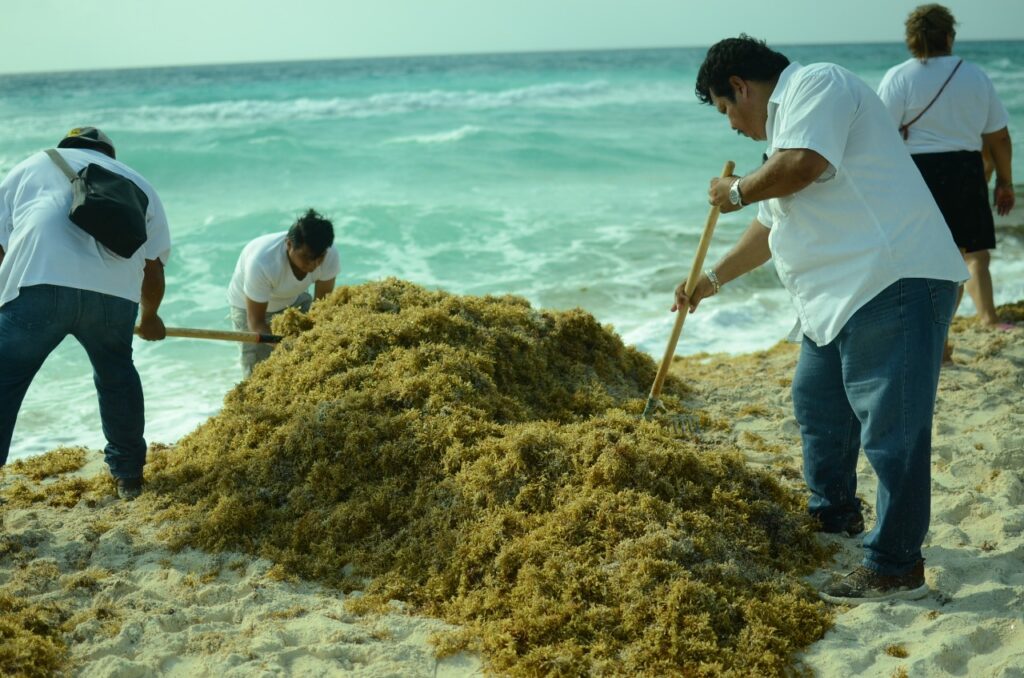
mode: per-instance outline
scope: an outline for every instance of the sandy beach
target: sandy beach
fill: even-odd
[[[439,659],[431,637],[452,627],[438,620],[412,614],[397,600],[384,612],[359,608],[360,591],[347,593],[285,574],[270,561],[237,551],[171,550],[162,527],[147,520],[151,502],[122,503],[112,498],[99,451],[90,450],[81,469],[34,479],[28,467],[9,466],[0,478],[0,601],[0,612],[36,615],[37,628],[59,628],[61,632],[13,644],[11,628],[0,621],[0,665],[17,666],[18,653],[30,652],[53,663],[34,663],[23,675],[50,675],[59,668],[81,676],[482,676],[487,659],[465,651]],[[954,362],[942,371],[934,432],[932,525],[925,544],[926,576],[933,593],[921,600],[832,609],[835,626],[797,656],[797,662],[819,676],[1024,676],[1024,400],[1024,330],[992,331],[959,319],[953,329]],[[742,356],[702,355],[677,359],[672,372],[690,389],[687,403],[730,425],[707,433],[709,445],[736,447],[752,466],[770,469],[796,490],[802,489],[799,433],[791,409],[789,386],[797,354],[796,345],[780,344],[770,350]],[[860,559],[858,538],[824,537],[837,548],[834,569],[852,569]],[[875,477],[862,458],[858,494],[873,507]],[[825,567],[807,578],[815,586],[830,577]],[[43,489],[59,483],[66,493]]]
[[[1024,330],[998,331],[981,329],[959,319],[950,338],[955,347],[954,363],[942,368],[933,434],[932,522],[924,547],[926,579],[933,592],[922,600],[835,608],[835,627],[799,657],[819,676],[941,676],[1004,677],[1024,675],[1024,402]],[[734,358],[713,356],[693,357],[677,362],[676,371],[690,374],[698,394],[735,423],[731,437],[753,463],[777,464],[781,457],[792,471],[783,475],[800,485],[800,450],[798,428],[792,414],[788,383],[797,359],[798,346],[783,344],[767,352]],[[850,571],[861,561],[860,539],[826,536],[839,547],[835,569]],[[866,516],[870,530],[876,478],[862,454],[858,477],[858,493],[871,508]],[[823,569],[810,578],[815,585],[827,581],[831,573]]]

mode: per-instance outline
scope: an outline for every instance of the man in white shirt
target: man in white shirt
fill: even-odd
[[[0,355],[5,363],[0,373],[0,466],[7,460],[18,411],[28,387],[46,358],[67,335],[72,335],[83,346],[93,367],[103,431],[106,438],[105,457],[122,499],[134,499],[141,491],[147,445],[144,439],[144,401],[140,379],[132,359],[133,330],[141,307],[139,334],[145,340],[162,340],[167,333],[157,312],[164,294],[164,266],[169,256],[171,244],[165,211],[156,192],[142,176],[116,158],[111,139],[94,127],[73,128],[58,145],[60,155],[75,172],[92,163],[131,180],[147,195],[146,242],[128,259],[111,252],[68,218],[73,192],[68,178],[45,152],[36,153],[13,168],[0,185]]]
[[[744,34],[715,44],[709,51],[697,78],[697,96],[726,116],[733,130],[767,144],[766,161],[747,176],[712,179],[708,199],[726,213],[756,202],[758,214],[734,248],[706,272],[689,298],[680,284],[673,310],[689,307],[691,312],[723,285],[772,258],[781,281],[792,296],[804,337],[793,385],[794,410],[802,432],[805,479],[810,490],[809,511],[819,519],[822,531],[855,535],[864,530],[856,488],[856,464],[861,446],[879,477],[875,527],[864,537],[864,565],[820,593],[825,600],[847,604],[927,595],[921,548],[930,520],[930,434],[943,344],[952,315],[958,282],[967,278],[966,268],[937,207],[876,93],[852,73],[832,64],[799,65]]]
[[[286,231],[261,236],[248,243],[240,254],[228,290],[232,322],[237,330],[270,335],[270,320],[290,306],[307,312],[313,299],[321,299],[333,290],[340,267],[339,254],[333,246],[334,235],[332,223],[311,208]],[[270,356],[274,345],[265,343],[246,343],[241,345],[241,360],[243,376],[247,378],[256,364]],[[314,298],[309,297],[308,288],[314,284]]]

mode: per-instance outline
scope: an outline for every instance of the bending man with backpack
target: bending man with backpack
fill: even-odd
[[[144,438],[144,402],[140,378],[132,360],[132,342],[137,315],[142,339],[159,341],[165,337],[165,327],[157,312],[164,294],[164,266],[170,254],[170,236],[165,212],[156,191],[140,174],[116,159],[114,145],[104,133],[92,126],[72,129],[58,145],[58,159],[40,151],[17,165],[0,184],[0,351],[5,365],[0,372],[0,467],[6,462],[20,405],[31,382],[49,354],[70,334],[85,350],[93,367],[103,431],[107,441],[105,457],[122,499],[133,499],[140,494],[147,447]],[[107,181],[128,181],[144,194],[145,199],[131,204],[104,204],[102,194],[94,208],[107,219],[140,221],[131,211],[144,210],[145,237],[142,245],[119,242],[116,228],[110,236],[94,235],[90,224],[79,216],[78,205],[82,187],[89,188],[87,180],[74,187],[66,174],[69,169],[80,177],[105,176]]]

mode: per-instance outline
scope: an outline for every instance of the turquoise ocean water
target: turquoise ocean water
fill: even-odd
[[[115,140],[120,157],[146,175],[159,191],[169,214],[174,242],[161,314],[168,325],[228,329],[225,289],[239,250],[253,236],[285,229],[301,210],[312,206],[334,219],[343,268],[338,284],[352,284],[392,276],[463,294],[514,293],[548,309],[582,307],[615,328],[625,340],[660,358],[673,321],[669,309],[673,287],[686,276],[706,217],[706,183],[732,158],[741,174],[757,166],[763,148],[730,132],[723,117],[695,100],[692,85],[705,48],[656,50],[379,59],[0,76],[0,171],[5,173],[28,154],[54,144],[73,125],[98,125]],[[161,343],[136,342],[136,358],[147,396],[147,439],[171,443],[218,410],[224,394],[239,378],[236,344],[170,338]],[[63,444],[103,445],[90,369],[82,349],[70,339],[60,346],[38,375],[22,407],[11,455],[15,459]],[[785,335],[794,320],[788,299],[769,265],[731,285],[687,322],[678,353],[713,351],[741,352],[768,347]],[[958,52],[987,70],[1011,115],[1011,133],[1024,139],[1024,42],[958,43]],[[888,67],[907,58],[902,44],[782,47],[789,58],[803,62],[831,61],[848,67],[875,87]],[[999,303],[1024,298],[1022,228],[1001,228],[993,269]],[[725,252],[754,214],[746,211],[721,218],[709,254],[710,262]],[[1015,176],[1022,178],[1022,152],[1018,145]]]

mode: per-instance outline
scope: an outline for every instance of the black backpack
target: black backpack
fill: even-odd
[[[70,180],[74,196],[68,218],[114,253],[122,257],[129,258],[146,242],[146,214],[149,202],[146,193],[129,179],[92,162],[76,174],[56,149],[50,149],[45,152]]]

